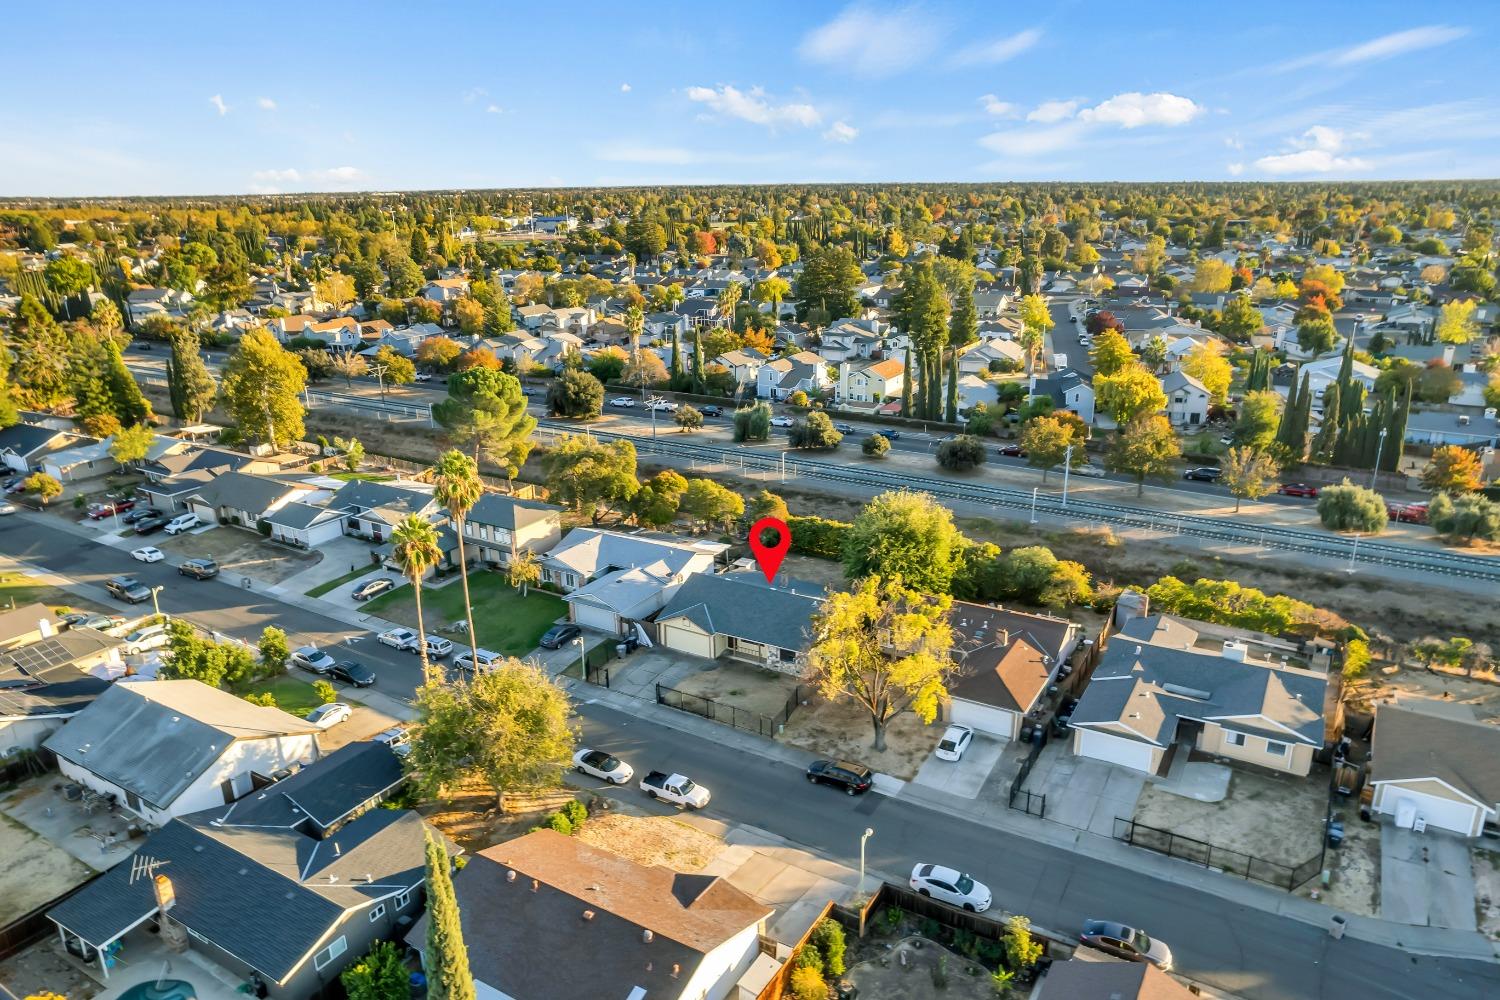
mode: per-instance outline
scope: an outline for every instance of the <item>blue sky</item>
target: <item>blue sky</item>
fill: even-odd
[[[1493,68],[1500,6],[1486,3],[1063,3],[1048,4],[620,3],[304,3],[293,4],[60,3],[24,5],[7,12],[7,100],[0,102],[0,196],[141,194],[732,182],[1070,180],[1305,180],[1500,176],[1500,86]]]

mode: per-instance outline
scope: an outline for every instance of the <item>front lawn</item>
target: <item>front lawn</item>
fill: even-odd
[[[334,590],[343,585],[370,574],[379,569],[378,565],[370,564],[351,571],[336,578],[319,584],[305,592],[305,596],[314,597],[320,597]]]
[[[76,607],[76,599],[63,590],[21,573],[0,572],[0,611],[7,610],[33,603],[43,603],[55,611]]]
[[[481,647],[509,656],[522,656],[535,649],[540,638],[555,621],[566,614],[566,604],[554,595],[532,590],[524,599],[499,572],[477,571],[470,574],[470,588],[478,641]],[[440,588],[424,588],[422,596],[425,624],[429,633],[436,633],[439,627],[465,618],[462,583],[455,579]],[[403,585],[367,603],[363,611],[411,627],[416,627],[416,608],[410,585]],[[467,642],[467,632],[449,635],[457,646]]]
[[[292,675],[284,675],[256,682],[236,691],[238,695],[257,694],[269,691],[273,696],[279,709],[299,718],[303,718],[314,708],[322,704],[315,692],[312,683]]]
[[[330,473],[328,477],[346,482],[355,481],[387,482],[395,480],[397,476],[393,474],[376,472],[351,472],[346,471]]]

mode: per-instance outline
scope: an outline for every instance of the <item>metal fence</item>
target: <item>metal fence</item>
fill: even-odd
[[[656,683],[656,700],[660,704],[769,738],[775,738],[801,702],[803,688],[799,684],[788,697],[783,708],[773,716],[748,711],[727,703],[681,691]]]
[[[1025,790],[1023,786],[1029,775],[1045,744],[1045,737],[1031,744],[1030,748],[1010,786],[1008,797],[1008,806],[1039,818],[1044,818],[1046,813],[1046,796]]]
[[[1142,824],[1132,819],[1116,817],[1114,824],[1114,837],[1129,844],[1232,875],[1293,891],[1317,875],[1323,859],[1321,853],[1295,866],[1289,866],[1200,840]]]

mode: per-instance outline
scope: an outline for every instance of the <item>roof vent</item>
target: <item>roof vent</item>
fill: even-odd
[[[248,874],[248,868],[242,867],[237,870],[239,875],[243,876]]]
[[[339,844],[335,841],[333,844],[333,849],[335,857],[341,856],[341,849]]]
[[[203,845],[199,844],[194,846],[194,852],[201,853],[204,849]]]
[[[507,882],[514,882],[518,874],[513,870],[508,870],[506,874],[506,878]]]
[[[338,876],[335,874],[330,874],[326,877],[329,884],[334,884],[338,882]]]
[[[642,934],[642,939],[644,943],[651,943],[654,939],[654,933],[649,929],[643,929]]]
[[[674,979],[678,977],[680,973],[681,969],[680,964],[674,963],[673,965],[671,974]]]
[[[594,918],[595,914],[594,910],[585,909],[582,914],[582,918],[586,921],[590,921]]]
[[[1211,692],[1171,683],[1164,683],[1161,688],[1167,693],[1204,701],[1211,699]]]
[[[539,880],[534,878],[531,881],[531,890],[534,894],[538,891],[539,887]]]

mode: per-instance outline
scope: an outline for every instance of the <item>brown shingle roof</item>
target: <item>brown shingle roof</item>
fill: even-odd
[[[1192,1000],[1195,994],[1150,964],[1119,961],[1092,961],[1075,959],[1052,966],[1043,982],[1038,1000]]]
[[[962,660],[961,674],[949,688],[954,697],[1021,712],[1029,710],[1043,690],[1056,663],[1045,659],[1061,654],[1072,624],[1066,620],[955,601],[948,619],[955,636],[954,655]]]

